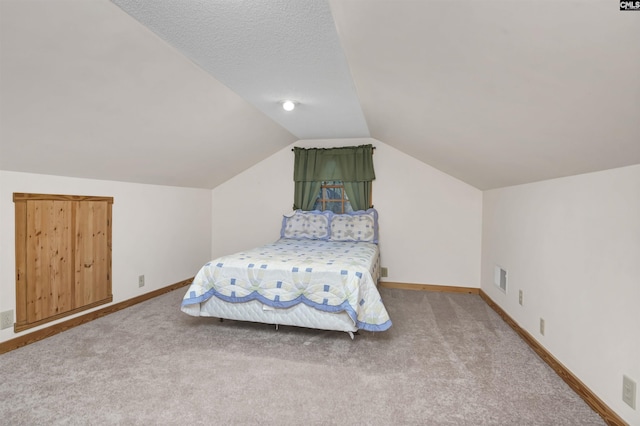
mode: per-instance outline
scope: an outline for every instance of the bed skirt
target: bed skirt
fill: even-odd
[[[285,325],[346,332],[356,332],[358,328],[346,312],[324,312],[301,303],[288,308],[274,308],[263,304],[256,300],[240,303],[228,303],[216,297],[212,297],[200,305],[183,306],[183,311],[193,316],[212,317],[224,319],[256,322],[277,325]]]

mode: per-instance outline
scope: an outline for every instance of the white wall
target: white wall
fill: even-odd
[[[388,267],[390,276],[383,280],[395,282],[473,287],[480,287],[480,259],[482,219],[482,192],[415,159],[375,139],[345,139],[340,140],[312,140],[300,141],[280,151],[213,190],[213,256],[217,257],[278,239],[283,213],[291,211],[293,202],[293,146],[313,147],[351,146],[371,143],[375,146],[374,163],[376,178],[373,185],[373,203],[379,214],[382,265]]]
[[[616,412],[631,424],[640,425],[640,407],[635,411],[621,401],[623,373],[629,376],[640,385],[640,165],[488,191],[483,195],[482,289],[515,320]],[[493,267],[497,264],[508,270],[508,293],[502,293],[493,285]],[[539,320],[542,316],[547,326],[543,337],[539,332]],[[518,292],[521,288],[524,293],[523,307],[518,304]]]
[[[114,304],[166,286],[194,276],[202,265],[210,259],[211,241],[211,191],[206,189],[196,189],[148,185],[0,171],[0,311],[15,310],[15,248],[13,192],[106,196],[114,196],[112,238],[112,285]],[[16,334],[11,329],[0,330],[0,342],[9,340],[18,336],[39,329],[35,328]],[[138,288],[138,275],[145,275],[145,287]],[[57,322],[72,318],[67,317]]]

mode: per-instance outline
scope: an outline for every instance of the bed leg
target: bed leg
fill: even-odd
[[[354,333],[350,331],[346,332],[348,333],[352,341],[353,339],[354,341]]]
[[[279,329],[279,325],[277,324],[275,324],[275,330],[277,331]]]
[[[224,319],[223,318],[219,318],[219,322],[224,322]]]

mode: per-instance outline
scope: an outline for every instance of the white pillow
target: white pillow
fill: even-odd
[[[291,214],[283,216],[280,238],[324,240],[329,239],[331,215],[333,213],[329,211],[308,211],[296,210]]]
[[[333,214],[330,224],[331,231],[330,236],[330,241],[363,241],[367,242],[378,243],[378,224],[377,211],[372,208],[365,211],[363,210],[345,214]]]

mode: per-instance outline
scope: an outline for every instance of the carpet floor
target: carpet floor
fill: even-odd
[[[177,290],[0,356],[0,425],[11,425],[344,425],[605,425],[604,421],[554,373],[478,295],[428,292],[381,288],[382,297],[394,324],[389,331],[380,333],[362,332],[352,341],[346,333],[281,326],[278,331],[269,325],[190,317],[178,309],[186,288]]]

